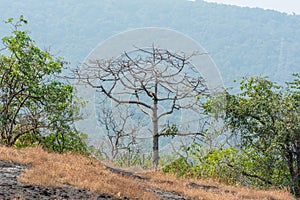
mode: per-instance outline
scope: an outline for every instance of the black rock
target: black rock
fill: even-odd
[[[24,165],[16,163],[8,162],[0,160],[0,199],[8,200],[13,199],[19,199],[30,200],[37,199],[44,200],[49,199],[58,200],[73,199],[71,200],[82,199],[110,199],[117,200],[121,199],[108,194],[98,194],[92,193],[86,190],[78,189],[74,187],[70,186],[66,186],[61,188],[48,188],[37,186],[18,183],[17,178],[22,172],[25,168],[31,167],[28,165]],[[123,198],[124,200],[129,198]]]

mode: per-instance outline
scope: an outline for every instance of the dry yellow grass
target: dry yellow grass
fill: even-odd
[[[230,186],[213,181],[206,180],[184,179],[178,179],[172,175],[168,175],[157,172],[150,173],[146,173],[144,176],[151,178],[147,184],[154,188],[159,188],[162,190],[167,190],[182,194],[193,199],[218,200],[229,200],[252,199],[280,200],[279,199],[285,200],[289,200],[296,199],[286,190],[259,190],[247,188],[246,187]],[[190,187],[191,185],[195,185],[195,187]]]
[[[132,178],[124,177],[106,170],[105,166],[103,166],[101,162],[94,159],[71,153],[63,154],[49,153],[39,148],[31,148],[16,150],[4,147],[0,147],[0,159],[25,164],[30,164],[32,167],[28,169],[19,177],[19,181],[23,183],[31,184],[49,187],[59,187],[68,184],[80,188],[87,189],[93,192],[111,194],[117,196],[121,195],[122,196],[132,197],[142,199],[153,199],[158,198],[149,192],[145,192],[143,185],[139,185],[138,181]]]
[[[283,190],[258,190],[241,187],[228,186],[220,183],[205,180],[183,179],[179,179],[171,175],[166,175],[160,172],[139,172],[137,175],[145,179],[137,179],[133,177],[123,176],[119,174],[109,171],[105,165],[96,159],[85,157],[81,155],[69,153],[65,154],[48,153],[39,148],[30,148],[18,150],[5,147],[0,147],[0,159],[19,163],[30,164],[30,168],[24,171],[19,178],[19,182],[49,187],[59,187],[68,184],[80,188],[87,189],[93,192],[111,194],[117,196],[124,196],[139,199],[160,199],[151,190],[159,190],[168,191],[188,197],[192,199],[203,199],[207,200],[224,199],[254,199],[291,200],[295,198],[287,191]]]

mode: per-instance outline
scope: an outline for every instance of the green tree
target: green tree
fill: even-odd
[[[56,143],[66,144],[64,139],[69,137],[69,145],[73,143],[72,138],[77,138],[77,132],[73,125],[78,115],[79,101],[76,101],[73,87],[59,80],[58,76],[66,62],[59,58],[54,58],[48,51],[43,51],[36,46],[26,31],[19,30],[22,25],[28,22],[21,16],[18,22],[14,24],[12,17],[5,22],[13,26],[12,36],[5,36],[2,40],[3,47],[1,51],[0,64],[0,142],[10,146],[17,145],[21,146],[36,143],[43,145],[45,141],[49,141],[48,137],[52,137],[56,138]],[[60,151],[66,146],[62,145]],[[70,137],[73,133],[74,137]]]
[[[255,164],[249,169],[263,177],[266,182],[281,184],[290,187],[296,196],[300,196],[300,105],[300,83],[298,74],[294,74],[295,80],[286,84],[285,86],[279,86],[275,83],[265,78],[258,77],[254,78],[244,79],[240,82],[240,92],[236,94],[232,94],[226,93],[225,119],[225,123],[233,132],[239,136],[241,143],[240,149],[246,152],[253,152],[248,154]],[[207,104],[213,106],[213,99]],[[277,161],[283,161],[284,165]],[[208,106],[208,110],[210,110],[211,106]]]

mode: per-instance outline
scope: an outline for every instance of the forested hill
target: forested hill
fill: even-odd
[[[134,28],[151,27],[164,27],[179,31],[197,40],[209,53],[219,68],[227,87],[234,79],[238,79],[242,76],[259,75],[269,76],[275,81],[284,81],[291,72],[299,72],[300,66],[300,58],[299,54],[300,44],[300,15],[288,15],[283,13],[255,8],[243,8],[235,6],[221,5],[213,3],[207,3],[200,0],[194,2],[183,0],[100,0],[88,0],[84,1],[78,0],[12,0],[0,0],[0,19],[4,20],[11,17],[18,18],[21,14],[30,22],[26,29],[30,30],[33,38],[41,48],[50,48],[52,53],[61,55],[73,65],[80,63],[96,45],[116,33]],[[12,30],[1,22],[0,27],[0,37],[6,35]]]

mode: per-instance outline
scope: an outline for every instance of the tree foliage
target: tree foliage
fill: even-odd
[[[210,148],[204,145],[200,145],[199,143],[195,143],[185,149],[184,148],[185,155],[183,154],[172,162],[163,168],[163,172],[175,174],[180,177],[189,177],[205,179],[211,179],[232,185],[238,185],[269,188],[267,187],[281,186],[288,181],[287,175],[288,175],[287,171],[282,160],[273,160],[275,168],[269,169],[266,167],[261,167],[260,165],[270,161],[269,158],[264,157],[264,160],[260,157],[252,150],[248,149],[244,151],[240,151],[239,149],[231,147],[225,148]],[[272,169],[274,173],[269,173]]]
[[[240,82],[240,92],[236,94],[232,94],[226,93],[225,119],[225,123],[232,132],[240,137],[240,144],[239,148],[250,156],[253,162],[252,171],[270,182],[290,187],[295,195],[300,196],[300,121],[299,74],[294,74],[294,81],[286,83],[286,86],[280,86],[273,82],[265,78],[260,77],[244,79]],[[213,105],[211,100],[207,105]]]
[[[285,84],[284,86],[280,86],[266,78],[258,77],[244,78],[240,83],[240,92],[231,95],[228,90],[225,93],[226,99],[223,112],[217,113],[216,117],[222,117],[228,130],[228,131],[239,141],[231,146],[215,147],[212,148],[196,143],[182,150],[187,154],[182,154],[179,158],[164,168],[165,172],[172,173],[182,176],[189,176],[203,178],[211,178],[231,184],[236,184],[259,187],[289,187],[297,197],[300,193],[299,187],[300,165],[300,110],[299,106],[300,102],[300,78],[299,74],[294,74],[294,80]],[[215,114],[215,105],[220,103],[220,95],[210,99],[207,103],[206,112]]]
[[[0,59],[0,141],[6,145],[11,146],[15,145],[20,146],[35,144],[45,145],[51,136],[57,139],[51,143],[50,147],[46,145],[47,148],[52,148],[56,142],[61,143],[65,142],[62,138],[70,137],[73,133],[75,135],[69,139],[73,140],[78,134],[72,125],[77,115],[79,103],[75,101],[74,88],[70,85],[64,83],[57,78],[66,62],[59,58],[54,58],[49,52],[39,49],[29,35],[27,31],[20,30],[21,25],[28,22],[21,16],[18,22],[14,23],[12,17],[5,22],[11,24],[13,28],[12,35],[4,37],[2,40],[3,47]],[[66,146],[64,145],[57,151],[63,151]],[[74,141],[70,141],[70,145]],[[81,145],[85,145],[83,141]]]

